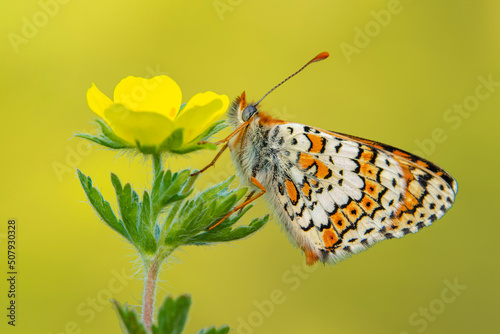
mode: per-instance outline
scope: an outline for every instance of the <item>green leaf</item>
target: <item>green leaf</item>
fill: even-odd
[[[170,170],[164,172],[160,172],[156,175],[151,195],[152,215],[153,219],[166,207],[174,202],[182,200],[188,197],[192,192],[193,181],[192,183],[190,178],[191,170],[185,170],[178,172],[172,174]]]
[[[229,333],[230,328],[226,325],[224,325],[216,329],[215,327],[211,327],[207,329],[203,329],[198,332],[198,334],[225,334]]]
[[[122,190],[122,186],[121,182],[116,174],[112,173],[111,174],[111,180],[112,184],[115,189],[116,194],[121,194]]]
[[[137,193],[132,188],[128,182],[123,188],[118,176],[112,173],[111,176],[111,181],[114,186],[121,217],[130,238],[130,241],[140,250],[147,253],[155,253],[157,246],[153,233],[154,231],[154,227],[151,222],[151,205],[149,195],[146,191],[144,194],[143,200],[141,203]]]
[[[235,177],[234,175],[230,177],[230,178],[223,182],[210,188],[203,192],[201,196],[204,201],[208,200],[219,193],[227,189],[229,186],[233,181]]]
[[[100,193],[97,188],[93,187],[91,178],[85,175],[79,170],[77,168],[77,173],[83,189],[90,203],[101,219],[110,227],[128,240],[131,241],[130,235],[128,233],[125,226],[122,221],[117,218],[110,205],[109,202],[105,201]]]
[[[262,218],[257,218],[253,219],[251,223],[247,226],[239,226],[231,230],[231,226],[235,224],[241,217],[245,212],[241,212],[243,213],[237,216],[238,217],[232,219],[228,219],[228,226],[221,228],[222,224],[216,228],[212,230],[208,230],[195,236],[191,238],[187,244],[196,245],[205,245],[210,243],[223,242],[228,242],[233,241],[244,238],[254,233],[264,226],[268,220],[269,216],[267,215]]]
[[[240,239],[248,236],[257,231],[267,222],[268,218],[256,219],[247,226],[243,226],[233,227],[240,219],[252,206],[248,206],[239,212],[233,214],[227,218],[215,228],[207,229],[217,223],[231,211],[243,197],[248,189],[245,188],[233,190],[228,188],[233,178],[230,179],[210,188],[199,194],[194,198],[184,202],[174,212],[170,212],[164,225],[169,227],[168,231],[161,234],[160,241],[172,247],[177,247],[183,245],[205,245],[218,242],[226,242]]]
[[[141,323],[137,314],[134,310],[128,308],[127,305],[122,306],[120,303],[115,300],[111,300],[113,304],[118,316],[122,330],[126,334],[147,334],[146,330],[143,324]]]
[[[152,332],[155,334],[181,334],[185,326],[190,306],[191,306],[191,299],[189,295],[183,295],[174,300],[172,297],[167,297],[163,303],[158,313],[158,324],[152,326]]]
[[[138,222],[137,217],[138,207],[137,194],[132,189],[131,185],[128,183],[122,188],[115,188],[116,195],[119,208],[122,219],[133,241],[137,242],[139,237],[137,231],[138,233]]]
[[[144,191],[141,205],[140,212],[141,221],[152,229],[154,228],[154,219],[152,215],[152,207],[148,191]]]

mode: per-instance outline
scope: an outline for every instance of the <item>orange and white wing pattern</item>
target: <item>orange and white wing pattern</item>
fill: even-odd
[[[323,262],[336,262],[350,255],[361,251],[381,240],[402,237],[407,234],[416,232],[443,216],[452,205],[458,189],[456,182],[448,173],[430,162],[390,146],[352,136],[322,130],[294,123],[275,125],[269,133],[269,147],[277,153],[275,163],[275,182],[272,189],[266,188],[289,233],[306,254],[307,263],[311,264],[319,260]]]

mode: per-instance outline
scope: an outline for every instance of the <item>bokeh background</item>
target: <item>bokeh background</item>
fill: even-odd
[[[234,97],[244,91],[255,100],[319,52],[330,51],[332,58],[314,65],[268,97],[261,105],[277,117],[385,142],[423,155],[449,171],[461,186],[454,208],[433,226],[399,240],[386,241],[338,265],[304,270],[304,256],[290,245],[275,220],[248,240],[207,248],[183,248],[162,272],[159,297],[191,293],[194,301],[186,333],[193,333],[205,326],[229,324],[235,333],[498,333],[500,304],[498,235],[500,231],[498,215],[498,138],[500,87],[497,83],[485,86],[484,81],[500,82],[499,2],[494,0],[458,1],[245,1],[241,0],[171,1],[83,1],[27,0],[5,3],[0,13],[1,95],[0,229],[2,278],[6,271],[6,228],[8,218],[18,219],[18,315],[16,328],[6,326],[6,279],[0,279],[1,333],[120,333],[118,322],[108,299],[139,305],[143,285],[138,274],[134,250],[95,217],[73,172],[76,167],[92,177],[107,198],[113,198],[109,175],[111,171],[140,189],[150,180],[148,161],[116,154],[71,137],[76,132],[93,132],[92,115],[84,96],[93,81],[109,96],[120,79],[130,75],[147,77],[166,73],[181,85],[185,99],[206,89]],[[227,154],[199,182],[200,189],[235,173]],[[173,159],[167,163],[173,169],[204,166],[214,154],[207,152],[192,157]],[[270,211],[263,199],[247,214],[246,221]]]

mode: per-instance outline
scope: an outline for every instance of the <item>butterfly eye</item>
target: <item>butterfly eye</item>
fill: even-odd
[[[250,104],[243,110],[242,115],[242,120],[245,122],[249,120],[257,111],[257,109],[254,105]]]

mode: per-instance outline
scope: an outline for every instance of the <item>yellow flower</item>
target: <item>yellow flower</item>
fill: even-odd
[[[122,80],[116,87],[114,91],[113,101],[104,94],[93,84],[87,92],[87,101],[90,109],[104,120],[118,137],[133,146],[146,147],[159,147],[176,129],[184,128],[182,143],[189,143],[199,136],[224,114],[228,107],[230,101],[226,95],[219,95],[210,91],[197,94],[188,101],[184,108],[181,108],[182,98],[182,93],[176,82],[169,77],[163,75],[148,79],[130,76]]]

